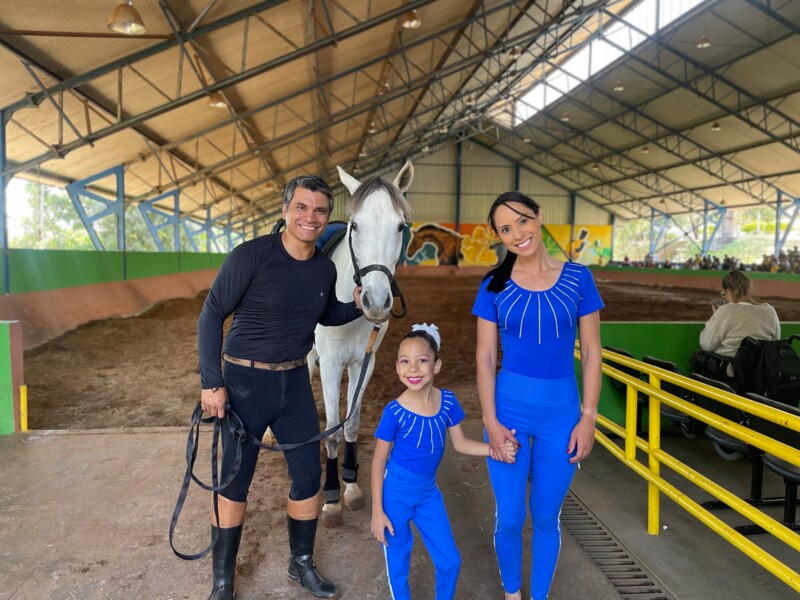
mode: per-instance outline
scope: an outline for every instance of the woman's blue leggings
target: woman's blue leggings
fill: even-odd
[[[552,380],[536,379],[501,370],[497,377],[495,398],[498,421],[509,429],[516,429],[516,437],[521,445],[514,464],[488,459],[488,471],[496,502],[496,523],[494,541],[503,586],[506,592],[514,593],[520,589],[522,574],[522,534],[526,516],[526,489],[530,480],[530,493],[528,504],[533,524],[531,594],[532,600],[546,600],[560,549],[560,510],[577,466],[569,462],[568,447],[570,435],[580,418],[579,395],[575,378]]]
[[[442,495],[435,482],[435,473],[426,475],[414,473],[390,461],[387,466],[384,482],[383,499],[384,511],[394,527],[394,535],[385,530],[387,545],[384,549],[392,600],[411,600],[409,583],[410,561],[414,541],[411,525],[413,521],[430,555],[435,568],[436,589],[435,600],[454,600],[461,563],[461,558],[453,536]]]

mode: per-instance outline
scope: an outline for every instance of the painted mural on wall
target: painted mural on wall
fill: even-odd
[[[410,236],[405,253],[405,264],[419,266],[451,265],[491,267],[498,263],[504,253],[503,245],[488,224],[461,224],[459,233],[455,229],[455,223],[413,223],[410,232]],[[572,228],[568,225],[548,225],[543,228],[543,243],[550,254],[565,260],[571,247],[574,260],[583,264],[606,264],[610,258],[611,226],[575,226],[576,239],[570,244],[569,236]]]
[[[574,229],[575,238],[571,240],[572,227],[568,225],[548,225],[547,228],[554,245],[558,247],[561,256],[569,256],[571,250],[572,260],[587,265],[607,265],[611,258],[612,227],[608,225],[576,225]],[[556,254],[551,250],[552,256]]]

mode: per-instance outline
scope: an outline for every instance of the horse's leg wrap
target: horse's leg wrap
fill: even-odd
[[[342,478],[345,483],[355,483],[357,480],[358,469],[357,456],[357,442],[346,442],[345,447],[345,454],[342,469]]]
[[[326,504],[338,504],[340,499],[340,487],[338,473],[338,457],[326,459],[326,471],[325,482],[323,486],[324,498]]]

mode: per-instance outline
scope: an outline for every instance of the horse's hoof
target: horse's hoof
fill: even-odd
[[[353,511],[363,509],[366,505],[363,495],[356,495],[348,497],[345,493],[344,500],[344,504],[346,508]]]
[[[323,526],[329,528],[333,528],[342,526],[343,520],[341,506],[337,504],[324,504],[321,512],[320,521]]]

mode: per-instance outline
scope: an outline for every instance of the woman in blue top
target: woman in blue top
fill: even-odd
[[[461,453],[476,456],[489,456],[489,444],[466,438],[460,424],[465,415],[452,391],[432,387],[434,376],[440,371],[439,349],[441,341],[435,325],[413,325],[400,344],[396,366],[398,376],[407,389],[386,406],[376,432],[377,441],[371,469],[373,510],[371,526],[374,537],[383,544],[390,588],[393,600],[410,600],[409,573],[413,539],[410,523],[414,522],[431,556],[436,572],[436,600],[450,600],[454,598],[461,561],[452,533],[441,493],[436,485],[435,476],[444,452],[446,435],[448,429],[455,449]],[[501,460],[513,462],[517,448],[515,443],[508,441],[499,445]]]
[[[533,522],[531,600],[546,600],[560,549],[559,513],[577,465],[592,449],[601,381],[601,349],[599,331],[599,311],[603,306],[589,269],[579,264],[559,261],[548,254],[542,240],[540,206],[520,192],[507,192],[498,197],[489,210],[489,222],[507,250],[506,259],[486,276],[479,289],[472,311],[478,318],[476,356],[477,381],[485,431],[492,459],[501,456],[503,444],[510,440],[521,445],[514,465],[488,460],[488,470],[496,501],[495,548],[506,600],[522,600],[522,531],[526,516],[526,490],[530,481],[529,511]],[[581,408],[573,356],[576,328],[580,339],[583,399]],[[498,335],[502,346],[502,366],[498,373]]]

